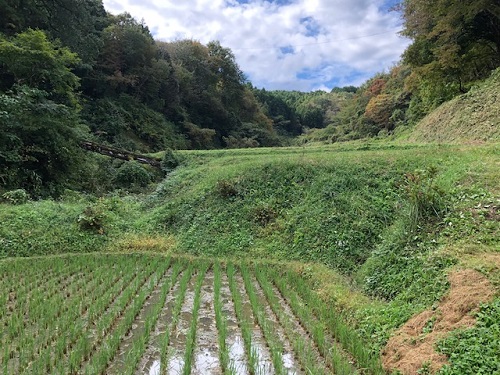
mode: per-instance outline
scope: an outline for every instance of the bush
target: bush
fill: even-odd
[[[122,164],[118,169],[116,174],[113,179],[113,182],[116,187],[126,188],[127,189],[139,187],[146,187],[152,180],[152,175],[143,167],[139,163],[135,161],[130,161]]]
[[[268,205],[260,205],[256,207],[255,207],[252,212],[252,218],[254,222],[263,227],[267,226],[270,223],[276,220],[278,214],[274,208]]]
[[[405,180],[403,188],[409,204],[411,225],[414,230],[419,223],[431,221],[441,217],[445,211],[444,191],[439,188],[436,184],[437,167],[430,167],[425,170],[417,170],[414,172],[405,174]]]
[[[236,186],[233,182],[226,180],[221,180],[217,182],[216,190],[219,196],[223,198],[230,198],[235,197],[239,195],[239,192]]]
[[[105,214],[104,210],[101,206],[97,205],[93,205],[85,208],[84,212],[79,215],[77,221],[79,225],[80,229],[87,231],[92,231],[100,234],[104,234],[104,224]]]
[[[174,153],[171,149],[167,149],[163,158],[162,157],[161,166],[162,170],[167,173],[171,171],[177,167],[180,163],[179,159]]]
[[[15,190],[9,191],[3,194],[2,197],[3,200],[11,204],[23,204],[27,202],[30,198],[28,193],[23,189],[17,189]]]

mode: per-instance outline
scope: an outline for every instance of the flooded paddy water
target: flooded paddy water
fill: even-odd
[[[107,255],[100,264],[94,260],[92,272],[86,273],[77,268],[76,273],[64,275],[64,270],[53,274],[57,285],[67,289],[65,304],[70,312],[72,304],[81,308],[81,314],[73,322],[54,322],[52,346],[59,349],[44,359],[36,353],[45,353],[46,348],[36,348],[38,341],[23,337],[22,324],[17,335],[13,331],[17,318],[15,309],[0,315],[0,324],[5,328],[0,337],[0,344],[5,349],[0,354],[0,363],[5,370],[19,367],[24,358],[31,358],[30,369],[54,373],[62,372],[75,374],[84,373],[167,375],[201,374],[206,375],[301,374],[310,373],[301,351],[306,345],[314,360],[327,373],[334,373],[331,362],[319,352],[314,339],[294,312],[292,307],[274,284],[271,277],[263,285],[253,272],[232,266],[231,276],[225,266],[199,262],[168,260],[159,257],[139,261],[132,257]],[[23,275],[22,293],[18,293],[19,298],[33,295],[28,286],[41,287],[36,293],[43,293],[44,283],[37,283]],[[29,356],[10,344],[24,341],[33,347]],[[64,337],[65,332],[59,332],[56,326],[76,327],[71,336]],[[23,306],[31,302],[22,300],[15,301]],[[14,285],[9,287],[10,293],[17,293]],[[77,292],[85,284],[87,293]],[[85,260],[75,256],[75,262]],[[52,288],[47,288],[47,294],[52,294]],[[97,295],[92,295],[91,290],[99,291]]]

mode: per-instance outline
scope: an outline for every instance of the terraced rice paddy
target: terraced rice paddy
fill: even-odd
[[[1,372],[7,374],[313,374],[381,373],[378,361],[367,352],[355,334],[338,319],[332,309],[324,305],[299,277],[280,268],[232,264],[148,255],[93,254],[74,256],[7,260],[0,263],[0,356]]]

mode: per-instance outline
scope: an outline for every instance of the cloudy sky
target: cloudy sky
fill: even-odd
[[[219,40],[221,45],[232,50],[240,67],[254,86],[261,88],[309,91],[314,90],[329,90],[335,86],[359,85],[376,73],[387,69],[397,62],[409,42],[398,35],[402,22],[399,13],[388,10],[399,0],[104,0],[105,9],[114,15],[126,11],[138,20],[145,20],[156,40],[169,41],[187,39],[197,40],[205,44],[212,40]]]

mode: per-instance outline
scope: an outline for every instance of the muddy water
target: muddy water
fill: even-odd
[[[182,277],[182,273],[179,274],[175,283],[171,288],[168,294],[153,331],[152,331],[150,339],[142,359],[139,363],[136,375],[142,374],[155,375],[160,375],[161,361],[160,362],[161,354],[161,348],[162,346],[161,339],[164,338],[164,334],[169,327],[169,325],[172,319],[172,315],[176,297],[179,289],[179,283]]]
[[[252,351],[256,354],[258,361],[257,374],[264,374],[268,375],[274,374],[274,368],[272,364],[272,358],[265,339],[262,332],[253,315],[252,309],[244,284],[243,278],[239,274],[234,276],[238,285],[238,289],[242,297],[243,307],[243,313],[247,320],[247,321],[254,322],[252,329]]]
[[[332,371],[333,373],[333,367],[331,361],[326,360],[321,354],[318,349],[314,340],[308,332],[300,323],[300,321],[293,311],[291,307],[287,301],[283,296],[276,286],[272,285],[272,293],[276,296],[285,315],[288,316],[290,322],[292,322],[293,328],[298,334],[309,342],[316,359],[317,359],[317,363],[324,363],[325,372]]]
[[[283,351],[282,355],[283,363],[284,367],[288,374],[300,374],[300,365],[295,357],[293,349],[288,339],[282,326],[281,326],[277,317],[272,310],[269,305],[263,291],[258,282],[254,278],[253,285],[260,304],[264,307],[267,319],[270,323],[274,333],[276,334],[280,341],[283,345]]]
[[[249,373],[247,365],[247,359],[245,353],[243,338],[235,314],[234,306],[232,301],[231,294],[228,284],[228,280],[226,275],[222,273],[221,297],[223,312],[226,319],[227,330],[226,343],[229,352],[230,366],[236,375],[244,375]]]
[[[167,349],[167,359],[168,357],[167,372],[168,375],[181,375],[184,367],[184,356],[186,345],[186,339],[191,323],[195,292],[195,286],[197,275],[193,274],[189,282],[187,287],[185,299],[182,306],[177,326],[172,331],[169,346]]]
[[[113,361],[106,370],[106,374],[123,374],[127,368],[125,368],[127,355],[129,355],[135,341],[144,333],[145,327],[145,320],[151,313],[159,302],[161,297],[161,290],[164,284],[168,282],[172,274],[172,268],[169,268],[161,277],[156,284],[154,289],[146,300],[127,335],[122,340]]]
[[[214,278],[213,271],[208,271],[205,276],[201,291],[201,300],[198,318],[196,347],[194,353],[194,365],[193,372],[197,374],[217,375],[222,374],[218,355],[219,351],[218,342],[218,333],[216,325],[214,303],[214,293],[213,288]]]

